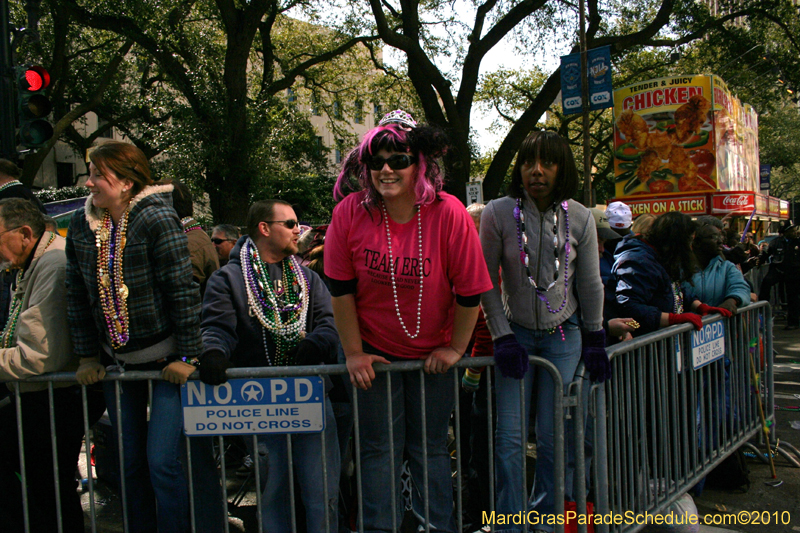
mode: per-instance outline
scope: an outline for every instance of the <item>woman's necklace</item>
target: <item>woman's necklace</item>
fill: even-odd
[[[126,243],[126,235],[129,212],[126,207],[118,224],[114,224],[109,211],[106,210],[101,224],[96,231],[96,245],[98,249],[97,264],[97,280],[101,307],[106,320],[106,325],[112,347],[115,351],[129,342],[129,319],[127,305],[127,300],[129,293],[128,287],[124,284],[123,273],[123,254]]]
[[[23,296],[15,292],[10,308],[8,319],[0,337],[0,347],[5,348],[9,348],[15,345],[15,334],[17,324],[22,307]],[[23,271],[20,269],[17,273],[15,287],[18,287],[23,277]],[[55,239],[56,235],[52,233],[44,248],[45,251],[52,243]]]
[[[674,281],[671,284],[672,290],[674,297],[674,314],[680,314],[684,312],[684,303],[683,294],[680,282]]]
[[[282,275],[280,292],[274,288],[267,266],[261,259],[254,242],[249,237],[240,250],[240,258],[251,314],[256,316],[262,326],[262,337],[268,365],[285,366],[292,363],[288,353],[303,339],[310,298],[310,284],[302,269],[294,256],[286,257],[282,263]],[[270,360],[267,342],[267,330],[274,337],[276,348],[275,361]]]
[[[560,263],[559,258],[558,221],[558,206],[553,207],[553,224],[554,266],[554,280],[545,288],[537,284],[530,270],[530,256],[525,228],[525,217],[521,198],[518,198],[514,210],[514,216],[517,223],[517,233],[520,258],[526,270],[528,280],[535,290],[537,295],[546,305],[549,312],[554,314],[560,312],[566,305],[568,298],[568,264],[571,247],[569,239],[568,201],[564,201],[560,203],[565,215],[565,234],[564,291],[564,297],[558,309],[553,310],[545,293],[555,286],[558,280]]]
[[[193,217],[184,217],[181,221],[185,233],[195,230],[202,230],[202,226],[197,222],[193,220]]]
[[[389,227],[389,218],[385,203],[386,202],[382,202],[383,215],[385,223],[389,256],[390,261],[389,264],[392,286],[394,303],[397,316],[404,331],[410,339],[414,339],[418,337],[420,331],[421,321],[421,311],[423,296],[423,284],[424,280],[423,263],[423,251],[421,223],[421,206],[417,208],[417,232],[419,255],[418,263],[420,276],[419,289],[419,293],[417,309],[417,323],[415,335],[411,335],[408,330],[401,315],[397,291],[395,275],[395,266],[393,258],[391,234]]]

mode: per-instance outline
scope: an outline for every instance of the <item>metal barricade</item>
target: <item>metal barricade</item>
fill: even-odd
[[[580,404],[565,402],[563,382],[557,368],[550,362],[537,357],[530,357],[530,364],[551,375],[555,385],[553,399],[555,436],[554,447],[555,515],[564,515],[565,423],[565,408],[580,409]],[[494,421],[492,413],[492,389],[494,377],[494,359],[490,357],[462,359],[453,368],[487,367],[484,378],[487,385],[488,461],[489,479],[484,480],[488,487],[490,496],[489,508],[485,510],[490,530],[495,531],[491,518],[496,516],[494,506]],[[228,369],[228,378],[287,377],[316,376],[343,374],[348,382],[346,365],[327,365],[314,367],[248,368]],[[456,482],[455,512],[458,531],[463,531],[462,463],[460,410],[466,408],[460,405],[459,396],[461,381],[459,372],[454,370],[452,385],[455,393],[454,426],[456,464],[452,474]],[[123,417],[120,405],[121,383],[127,381],[148,381],[151,402],[153,382],[162,379],[159,371],[108,372],[104,380],[114,383],[115,406],[108,405],[109,409],[116,409],[116,419]],[[20,475],[23,488],[23,512],[25,519],[25,531],[30,531],[29,516],[29,504],[25,487],[38,481],[29,479],[25,470],[25,453],[21,420],[21,405],[25,400],[25,393],[20,394],[18,386],[15,394],[20,448]],[[362,503],[358,401],[354,387],[351,392],[355,426],[353,436],[356,466],[355,470],[359,513],[357,531],[363,531]],[[194,517],[198,504],[195,500],[195,485],[192,456],[194,446],[189,443],[198,437],[186,437],[186,473],[189,486],[191,531],[203,530]],[[384,365],[375,364],[375,372],[388,374],[388,382],[402,372],[417,372],[424,377],[423,361],[405,361]],[[51,429],[55,428],[53,395],[54,383],[75,381],[75,373],[54,373],[31,378],[26,382],[48,382]],[[92,447],[86,387],[81,387],[86,464],[91,465],[90,451]],[[219,461],[224,515],[228,515],[228,491],[223,437],[215,437],[220,451]],[[426,531],[430,531],[429,515],[428,470],[426,461],[422,480],[414,480],[424,497],[425,508],[419,510]],[[296,533],[297,525],[294,520],[294,507],[298,499],[292,476],[292,436],[286,435],[289,458],[289,490],[292,509],[292,532]],[[124,463],[125,454],[121,424],[116,425],[118,451],[120,492],[126,494]],[[95,483],[89,466],[88,484],[89,500],[89,518],[93,532],[98,531],[98,520],[95,503]],[[256,458],[255,483],[258,530],[263,532],[261,492],[263,482]],[[51,433],[53,452],[53,466],[56,473],[56,507],[60,524],[62,504],[58,497],[58,470],[56,432]],[[520,476],[520,498],[526,510],[529,496],[525,468]],[[121,497],[122,527],[127,533],[130,513],[127,498]],[[528,437],[522,426],[521,430],[523,465],[526,456]],[[394,502],[398,485],[393,468],[390,485]],[[323,484],[327,487],[328,471],[323,457]],[[391,393],[387,387],[387,405],[391,414]],[[326,527],[330,529],[330,509],[326,508]],[[421,384],[420,391],[423,406],[425,401],[425,388]],[[564,525],[559,523],[555,527],[556,533],[563,533]],[[326,445],[324,431],[320,436],[323,451]],[[252,435],[254,449],[258,450],[257,435]],[[391,446],[390,454],[404,453]],[[527,393],[521,380],[521,398]],[[229,531],[229,521],[225,519],[225,533]],[[423,409],[423,435],[426,423]],[[325,502],[330,497],[326,489]],[[401,524],[394,523],[398,531]]]
[[[704,353],[692,353],[692,325],[677,325],[610,347],[608,353],[612,363],[613,377],[603,384],[592,386],[588,395],[583,390],[585,381],[577,378],[570,395],[579,401],[582,395],[588,396],[587,413],[590,421],[593,459],[591,476],[596,498],[595,516],[622,516],[621,523],[595,523],[595,531],[633,532],[643,529],[645,513],[652,515],[662,512],[699,482],[737,448],[762,432],[761,407],[767,423],[773,424],[770,439],[775,439],[771,309],[767,302],[760,302],[740,309],[737,315],[728,319],[715,315],[703,318],[704,330],[721,322],[725,325],[724,358],[703,362]],[[577,441],[576,485],[582,483],[584,442]],[[578,510],[585,508],[585,491],[578,491]],[[587,526],[579,522],[578,531],[585,532]]]

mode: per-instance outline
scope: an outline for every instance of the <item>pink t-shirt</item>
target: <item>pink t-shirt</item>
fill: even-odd
[[[450,344],[452,335],[455,295],[474,296],[490,290],[492,286],[473,221],[460,201],[446,193],[439,193],[439,199],[421,208],[423,289],[420,334],[412,340],[402,328],[395,309],[385,223],[380,210],[374,208],[369,214],[361,204],[364,192],[350,194],[335,207],[331,223],[326,234],[324,253],[325,274],[332,279],[344,281],[357,278],[355,299],[362,339],[382,351],[393,356],[416,359],[425,357],[436,348]],[[389,220],[399,309],[407,330],[412,335],[416,332],[420,277],[418,224],[416,215],[407,223],[401,225]]]

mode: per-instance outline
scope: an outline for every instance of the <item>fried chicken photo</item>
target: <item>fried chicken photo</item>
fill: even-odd
[[[640,164],[636,172],[638,178],[642,183],[646,183],[651,177],[651,173],[659,169],[661,165],[661,157],[653,150],[647,150],[642,156]]]
[[[688,102],[674,111],[675,135],[677,142],[684,143],[694,135],[699,132],[706,120],[707,114],[711,107],[711,103],[702,95],[697,94],[690,97]]]
[[[646,121],[640,116],[629,109],[621,113],[620,117],[617,121],[617,126],[620,132],[625,136],[626,140],[632,143],[638,148],[643,149],[647,147],[649,127]]]
[[[679,146],[674,146],[669,155],[669,162],[667,166],[673,174],[683,174],[687,181],[694,182],[697,178],[697,168],[693,161],[687,156],[683,148]]]
[[[665,132],[656,131],[648,134],[646,145],[648,149],[651,149],[656,151],[661,159],[666,159],[668,158],[673,146],[673,142],[669,135]]]

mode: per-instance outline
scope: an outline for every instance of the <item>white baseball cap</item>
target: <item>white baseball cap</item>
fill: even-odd
[[[615,240],[621,238],[610,226],[606,214],[601,210],[597,208],[589,208],[590,211],[594,217],[598,236],[605,240]]]
[[[632,212],[628,205],[618,201],[616,201],[609,204],[605,212],[608,218],[610,227],[616,230],[628,230],[632,224]]]

